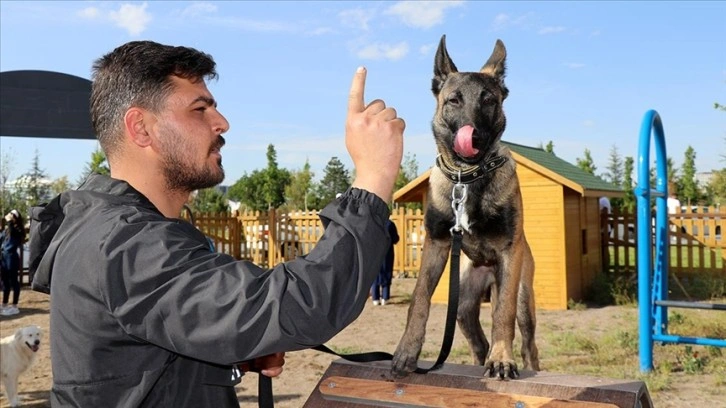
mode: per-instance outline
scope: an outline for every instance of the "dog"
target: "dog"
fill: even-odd
[[[497,40],[493,53],[479,72],[459,72],[448,53],[444,34],[440,41],[435,58],[432,91],[436,99],[436,108],[432,128],[438,155],[430,176],[427,208],[425,214],[425,237],[420,271],[409,308],[406,328],[392,359],[392,375],[402,378],[415,370],[424,340],[432,295],[446,265],[452,244],[451,228],[455,226],[456,218],[452,205],[455,184],[460,182],[466,186],[459,223],[463,235],[460,265],[460,301],[457,312],[457,322],[469,345],[474,364],[484,365],[484,376],[515,379],[520,375],[512,351],[516,319],[522,336],[521,355],[525,369],[539,370],[538,350],[534,340],[536,323],[533,283],[534,260],[523,230],[523,206],[515,163],[508,148],[499,142],[507,124],[502,105],[509,92],[504,83],[506,50],[501,40]],[[492,319],[491,349],[479,321],[481,300],[491,287]]]
[[[41,330],[38,326],[30,325],[19,329],[12,335],[5,337],[0,340],[0,372],[5,389],[6,395],[11,407],[19,406],[18,387],[18,382],[19,376],[23,373],[31,366],[35,359],[41,343]]]

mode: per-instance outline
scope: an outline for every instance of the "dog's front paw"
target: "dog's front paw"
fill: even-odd
[[[413,372],[417,369],[418,354],[410,353],[404,350],[399,349],[395,352],[392,360],[391,371],[394,377],[400,378],[404,377]]]
[[[486,361],[484,365],[484,376],[488,376],[492,378],[497,377],[501,380],[508,379],[506,378],[515,379],[519,377],[519,373],[516,364],[514,360],[495,360],[491,359]]]

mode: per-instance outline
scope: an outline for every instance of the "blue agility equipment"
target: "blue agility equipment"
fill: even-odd
[[[653,342],[691,344],[707,346],[726,347],[726,340],[701,337],[687,337],[668,334],[668,307],[725,310],[726,305],[701,302],[668,301],[669,231],[667,205],[668,189],[666,145],[662,122],[658,113],[654,110],[650,110],[645,114],[640,131],[638,166],[638,184],[634,191],[637,201],[637,230],[638,238],[637,247],[640,369],[645,372],[653,370]],[[650,181],[650,157],[651,133],[655,142],[656,166],[656,187],[651,190]],[[653,249],[651,211],[651,198],[655,198],[655,253]]]

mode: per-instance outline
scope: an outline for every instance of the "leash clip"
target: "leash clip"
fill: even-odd
[[[461,233],[462,228],[461,223],[462,216],[464,209],[464,205],[467,195],[467,185],[462,183],[461,182],[461,173],[460,169],[458,174],[459,178],[458,182],[453,186],[452,193],[452,199],[451,206],[455,216],[455,224],[450,230],[451,234],[457,233]]]

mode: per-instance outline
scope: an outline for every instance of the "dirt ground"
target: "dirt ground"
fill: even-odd
[[[409,296],[415,283],[414,279],[395,279],[393,283],[393,297],[390,303],[384,306],[374,306],[370,302],[357,320],[327,344],[343,352],[383,351],[393,353],[405,327]],[[39,325],[44,331],[44,341],[35,363],[20,379],[19,390],[25,407],[50,407],[48,400],[52,381],[48,340],[49,318],[49,297],[26,289],[21,295],[20,314],[12,317],[0,317],[0,335],[5,336],[12,334],[17,328],[31,324]],[[284,374],[272,380],[277,408],[302,407],[330,364],[336,357],[315,351],[307,350],[287,354]],[[650,392],[655,407],[726,407],[726,398],[713,390],[713,381],[696,376],[681,377],[668,391]],[[635,318],[634,310],[624,311],[623,307],[591,308],[580,311],[538,311],[538,326],[543,328],[552,327],[566,328],[575,322],[596,322],[597,330],[602,332],[622,325],[623,316],[628,319]],[[424,350],[435,357],[440,347],[446,311],[445,305],[433,305]],[[241,407],[256,407],[257,375],[246,375],[237,389]],[[548,353],[547,343],[539,343],[542,370],[547,371]],[[457,331],[452,350],[466,346],[463,336]],[[488,323],[490,314],[489,305],[484,304],[481,319]],[[4,394],[0,398],[0,407],[8,407],[8,401]],[[637,365],[635,358],[631,364]]]

